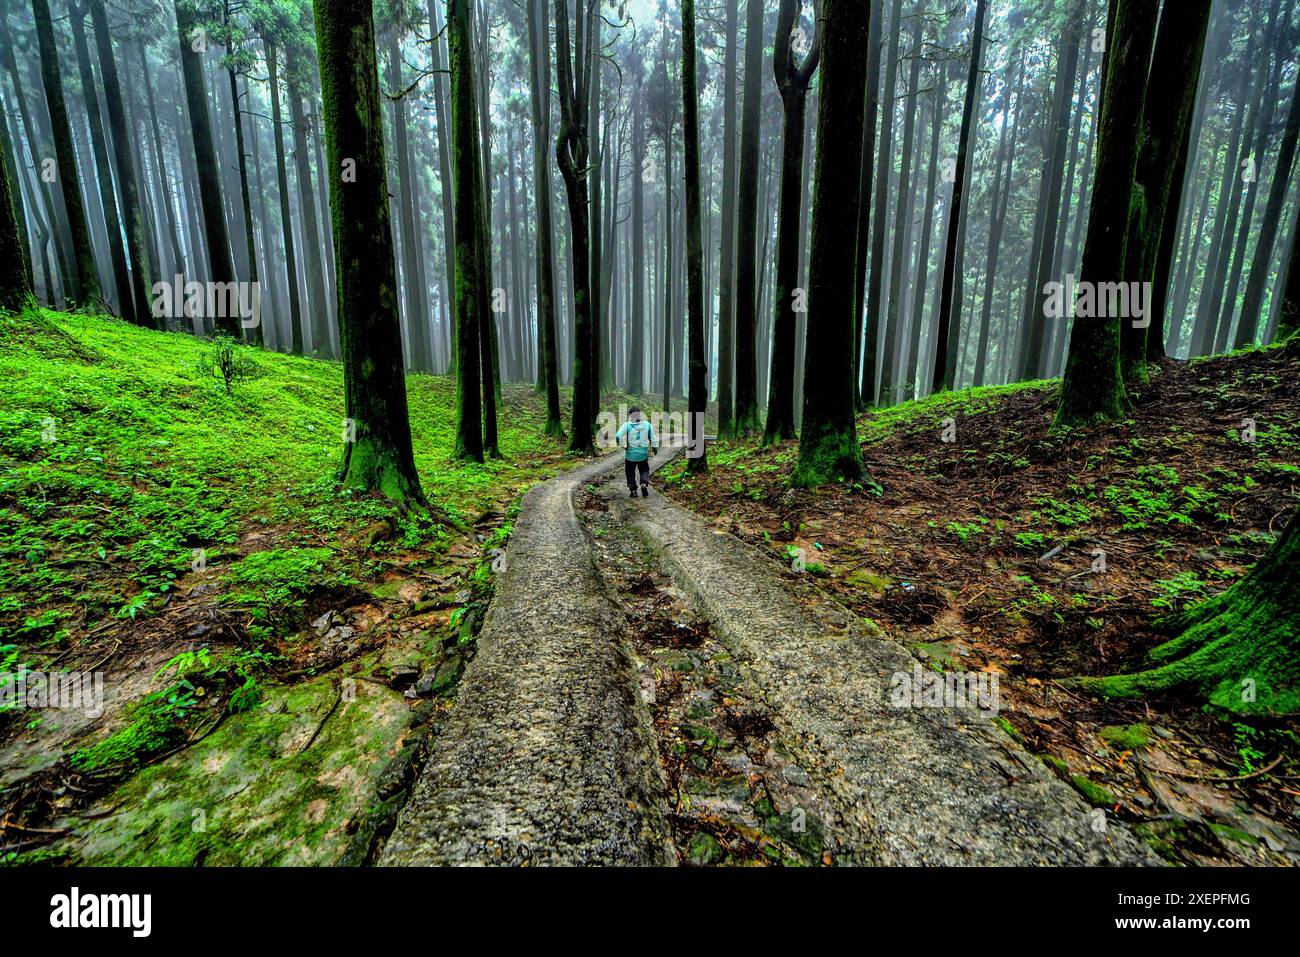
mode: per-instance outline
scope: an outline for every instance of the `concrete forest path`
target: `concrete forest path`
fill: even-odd
[[[618,455],[594,461],[532,490],[526,497],[479,640],[477,655],[463,676],[456,703],[429,746],[429,756],[378,862],[382,864],[676,864],[680,850],[654,723],[633,653],[627,601],[601,577],[594,540],[576,508],[579,496],[613,522],[593,534],[633,534],[740,666],[745,695],[763,703],[785,752],[807,773],[809,796],[824,811],[832,860],[847,864],[1122,865],[1155,863],[1155,857],[1120,824],[1107,821],[980,712],[954,708],[896,708],[889,701],[890,676],[912,672],[917,660],[800,577],[659,495],[628,501]]]
[[[378,861],[382,865],[488,864],[598,864],[663,865],[675,862],[662,804],[664,791],[647,714],[632,676],[625,619],[597,572],[587,534],[574,512],[575,495],[613,470],[622,471],[620,455],[596,460],[532,489],[524,498],[473,659],[462,678],[455,705],[431,743],[429,756]]]

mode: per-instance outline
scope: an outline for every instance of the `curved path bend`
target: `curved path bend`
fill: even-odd
[[[431,743],[429,756],[378,862],[383,865],[516,864],[668,865],[676,863],[663,808],[664,787],[649,717],[634,679],[625,619],[596,570],[590,542],[575,512],[574,499],[584,486],[621,467],[619,456],[594,461],[529,491],[505,554],[506,564],[479,636],[477,654],[463,676],[454,706]]]
[[[636,530],[677,585],[730,650],[832,814],[828,827],[842,863],[877,865],[1126,865],[1159,863],[1126,829],[1087,807],[1078,795],[980,713],[949,708],[891,708],[888,695],[892,675],[911,672],[918,662],[903,646],[876,633],[853,614],[772,560],[661,497],[627,500],[618,456],[595,461],[529,491],[506,553],[506,563],[455,704],[433,738],[425,764],[378,862],[385,865],[465,864],[668,865],[676,863],[653,727],[636,682],[626,615],[598,573],[591,541],[574,508],[583,486],[596,483],[614,516]]]

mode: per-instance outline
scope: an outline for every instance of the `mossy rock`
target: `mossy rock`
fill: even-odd
[[[1093,782],[1082,774],[1070,777],[1070,783],[1093,807],[1106,808],[1113,807],[1117,802],[1115,796],[1107,789]]]

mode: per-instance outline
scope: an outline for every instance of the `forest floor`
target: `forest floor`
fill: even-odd
[[[0,710],[0,864],[44,860],[90,863],[329,863],[366,858],[429,720],[446,707],[475,639],[492,587],[492,566],[512,529],[522,493],[573,464],[560,442],[540,435],[545,404],[531,388],[506,385],[501,419],[503,460],[472,467],[453,463],[454,391],[451,379],[413,374],[407,382],[416,460],[434,515],[401,515],[382,499],[340,493],[334,482],[342,438],[342,382],[339,364],[239,348],[244,373],[229,392],[215,372],[213,346],[185,335],[150,332],[113,320],[53,313],[19,317],[0,313],[0,661],[0,672],[104,671],[103,714],[74,709]]]
[[[797,446],[727,442],[713,449],[707,478],[666,463],[654,480],[669,496],[628,502],[616,458],[580,464],[541,432],[542,404],[531,388],[505,387],[501,462],[453,464],[454,393],[449,379],[413,374],[408,383],[416,461],[435,513],[416,516],[336,489],[343,398],[338,364],[239,349],[249,367],[229,392],[213,372],[212,344],[99,319],[49,313],[0,321],[0,671],[105,671],[104,711],[0,709],[0,863],[237,864],[630,862],[696,864],[970,863],[1139,863],[1149,858],[1130,830],[1169,862],[1272,865],[1300,861],[1300,771],[1295,724],[1224,720],[1178,698],[1100,702],[1060,686],[1059,678],[1133,670],[1157,641],[1156,617],[1229,585],[1261,555],[1294,505],[1300,464],[1298,361],[1277,349],[1164,368],[1137,397],[1132,421],[1065,438],[1047,436],[1054,383],[953,393],[862,416],[859,429],[872,480],[814,491],[788,489]],[[936,670],[998,674],[1000,715],[884,708],[880,678],[921,661]]]
[[[798,446],[729,442],[712,451],[710,475],[695,478],[678,462],[663,473],[668,494],[723,530],[769,555],[905,645],[936,670],[998,673],[1003,709],[996,722],[1090,802],[1132,826],[1164,859],[1185,864],[1294,864],[1300,861],[1300,741],[1297,723],[1224,718],[1175,696],[1102,701],[1069,690],[1058,679],[1141,670],[1146,651],[1164,640],[1156,619],[1231,585],[1264,553],[1293,510],[1300,490],[1300,357],[1276,348],[1163,367],[1135,397],[1132,420],[1064,437],[1048,435],[1058,384],[1036,383],[947,394],[862,416],[858,428],[870,480],[804,492],[788,487]]]

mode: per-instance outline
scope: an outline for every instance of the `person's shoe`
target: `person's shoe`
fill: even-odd
[[[643,498],[648,498],[650,493],[649,486],[647,485],[641,485],[641,494]]]
[[[635,489],[631,489],[629,497],[634,499],[637,498],[637,492]]]

